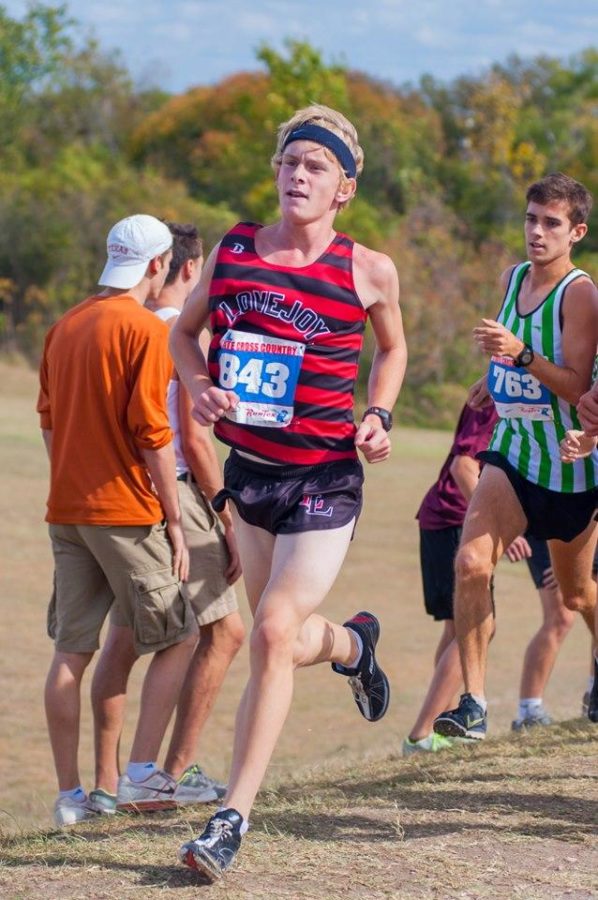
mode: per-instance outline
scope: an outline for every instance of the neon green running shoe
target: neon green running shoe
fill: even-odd
[[[402,747],[402,756],[408,756],[415,753],[428,752],[434,753],[439,751],[448,749],[453,746],[453,740],[444,736],[433,732],[428,736],[414,741],[407,737],[403,742]]]

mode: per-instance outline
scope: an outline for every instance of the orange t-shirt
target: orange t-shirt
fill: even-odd
[[[41,427],[52,431],[51,480],[46,521],[59,524],[141,525],[157,523],[164,516],[140,451],[158,449],[172,441],[166,406],[167,385],[172,373],[172,364],[168,351],[167,326],[128,294],[107,298],[91,297],[69,311],[52,327],[46,338],[40,372],[40,392],[37,406]]]

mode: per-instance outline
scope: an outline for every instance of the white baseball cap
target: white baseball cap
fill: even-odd
[[[170,249],[174,239],[167,225],[151,215],[137,214],[123,219],[114,225],[108,234],[107,243],[108,260],[98,281],[99,285],[122,289],[132,288],[142,280],[150,260]]]

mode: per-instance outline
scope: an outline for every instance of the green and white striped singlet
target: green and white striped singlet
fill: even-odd
[[[509,387],[521,394],[522,388],[516,381],[523,382],[523,395],[533,396],[534,389],[543,397],[545,418],[537,418],[532,414],[503,416],[500,403],[496,403],[500,419],[496,426],[488,449],[500,452],[525,479],[542,487],[562,493],[577,493],[593,489],[598,483],[598,451],[585,459],[572,463],[560,463],[559,445],[567,429],[581,427],[574,407],[550,391],[529,373],[514,366],[512,375],[507,369],[501,373],[501,360],[496,366],[491,360],[489,372],[489,387],[496,400],[495,382],[504,382],[502,389]],[[575,268],[561,280],[534,311],[526,315],[518,315],[517,302],[522,282],[531,264],[526,262],[514,267],[497,321],[502,324],[539,354],[560,367],[564,364],[562,346],[562,323],[561,304],[566,287],[574,280],[587,274]]]

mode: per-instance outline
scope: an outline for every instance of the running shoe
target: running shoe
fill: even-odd
[[[588,704],[588,713],[587,713],[589,720],[595,723],[598,723],[598,659],[594,658],[594,677],[592,689],[589,691]]]
[[[531,712],[523,718],[519,717],[511,722],[511,731],[524,731],[529,728],[537,726],[548,726],[554,723],[552,718],[543,706],[541,706]]]
[[[174,797],[178,805],[183,806],[222,800],[226,793],[226,785],[219,782],[205,774],[198,764],[193,764],[186,769],[178,779]]]
[[[69,826],[85,820],[95,818],[98,814],[90,802],[88,797],[84,796],[82,800],[77,800],[71,797],[61,797],[59,796],[55,802],[53,812],[55,824],[59,827]]]
[[[116,812],[117,796],[109,793],[101,789],[95,789],[90,792],[88,799],[90,804],[95,811],[96,812],[102,815],[112,815]]]
[[[453,747],[453,740],[442,735],[432,732],[431,734],[423,738],[417,740],[413,740],[407,737],[402,744],[402,755],[405,757],[418,753],[433,753]]]
[[[435,733],[448,737],[453,737],[476,741],[484,739],[486,735],[487,725],[487,715],[482,708],[473,698],[469,692],[460,696],[459,704],[456,709],[444,712],[435,719],[433,727]]]
[[[216,881],[233,863],[241,843],[241,834],[240,830],[243,820],[241,816],[235,809],[230,808],[220,811],[211,817],[203,833],[194,840],[186,843],[179,849],[179,857],[181,862],[201,873],[211,882]]]
[[[142,781],[133,781],[125,774],[120,777],[118,785],[117,803],[116,807],[118,811],[146,812],[175,809],[177,805],[175,794],[177,783],[175,779],[161,769],[156,769]]]
[[[388,678],[376,662],[375,649],[380,633],[379,620],[371,613],[363,611],[358,613],[343,625],[360,636],[364,648],[357,667],[351,668],[332,662],[333,671],[348,677],[355,701],[362,715],[369,721],[376,721],[382,718],[387,710],[390,697],[390,690]]]

